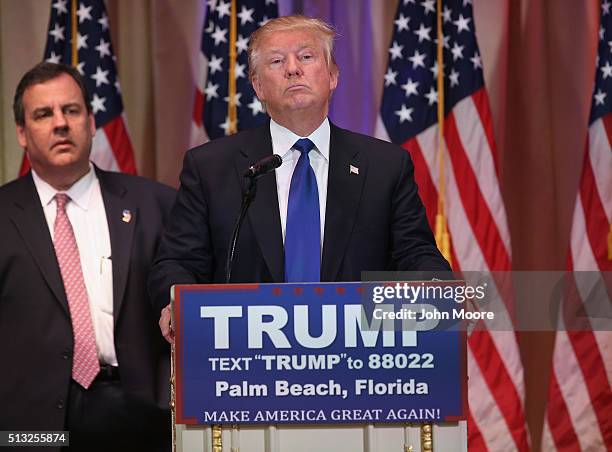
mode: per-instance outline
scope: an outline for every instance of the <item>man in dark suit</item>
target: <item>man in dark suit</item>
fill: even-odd
[[[167,378],[168,350],[157,329],[156,319],[145,291],[147,277],[162,229],[175,195],[171,188],[142,178],[99,170],[89,160],[95,125],[84,82],[75,68],[42,62],[24,75],[16,91],[14,109],[19,144],[26,150],[32,169],[30,173],[0,188],[0,237],[0,337],[3,347],[0,381],[0,425],[3,430],[70,430],[70,450],[169,450],[170,436],[169,411],[162,406],[169,387]]]
[[[362,271],[407,270],[446,271],[450,267],[437,250],[413,176],[413,167],[408,153],[395,145],[338,128],[327,120],[329,100],[337,84],[339,72],[333,57],[334,31],[324,22],[299,16],[289,16],[271,20],[252,35],[249,44],[249,75],[258,98],[272,119],[268,125],[208,143],[187,152],[181,177],[181,186],[149,280],[150,291],[156,307],[161,310],[160,327],[165,338],[171,341],[169,291],[172,284],[223,282],[228,245],[245,186],[244,173],[249,166],[272,153],[281,155],[284,163],[271,175],[262,177],[238,242],[231,282],[338,281],[359,281]]]

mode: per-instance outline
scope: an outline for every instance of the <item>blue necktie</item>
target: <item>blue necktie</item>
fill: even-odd
[[[320,231],[320,214],[317,181],[308,156],[309,152],[314,148],[314,143],[308,139],[300,139],[292,147],[302,153],[292,175],[288,203],[285,242],[285,277],[287,282],[320,282],[320,248],[321,244]]]

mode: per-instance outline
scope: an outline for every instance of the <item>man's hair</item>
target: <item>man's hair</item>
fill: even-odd
[[[81,91],[88,114],[92,112],[92,110],[85,82],[77,69],[67,65],[48,62],[43,62],[38,64],[23,75],[16,89],[13,104],[13,110],[15,123],[20,126],[25,126],[25,115],[23,103],[23,96],[26,90],[31,86],[49,81],[63,74],[68,74],[77,84]]]
[[[321,42],[323,46],[328,67],[336,66],[335,58],[333,54],[334,46],[334,40],[337,34],[333,27],[320,19],[306,17],[302,15],[293,15],[289,16],[284,16],[269,20],[266,24],[259,28],[251,34],[248,47],[248,56],[249,78],[251,81],[255,75],[261,49],[260,50],[261,41],[267,36],[277,31],[298,30],[304,30],[312,32]]]

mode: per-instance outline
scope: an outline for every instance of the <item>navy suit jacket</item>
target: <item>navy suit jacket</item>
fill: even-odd
[[[320,281],[360,281],[362,271],[410,270],[421,271],[445,271],[450,269],[446,261],[437,250],[413,176],[413,165],[407,152],[396,145],[342,129],[331,124],[331,128],[326,212]],[[187,152],[181,176],[181,184],[166,232],[163,236],[149,281],[151,297],[159,311],[168,304],[170,287],[175,284],[224,282],[224,272],[229,240],[240,208],[244,182],[243,174],[248,166],[273,153],[268,123],[264,126],[212,141]],[[275,174],[260,177],[255,199],[249,211],[236,248],[232,282],[284,282],[284,253]]]
[[[71,377],[73,338],[68,305],[50,233],[32,177],[28,174],[0,188],[0,235],[2,242],[0,249],[0,342],[2,346],[2,371],[0,375],[0,426],[6,430],[63,430],[67,399]],[[165,221],[175,196],[173,189],[139,177],[97,170],[109,228],[113,266],[114,338],[122,384],[127,393],[151,403],[158,403],[163,394],[169,391],[168,379],[163,376],[168,359],[168,349],[159,332],[156,313],[152,310],[146,291],[146,281]],[[130,222],[122,221],[126,209],[132,213]]]

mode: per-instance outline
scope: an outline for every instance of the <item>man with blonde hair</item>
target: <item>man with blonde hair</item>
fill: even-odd
[[[149,281],[149,288],[156,307],[161,310],[160,327],[167,340],[171,341],[169,290],[174,283],[222,283],[232,227],[238,214],[245,185],[243,174],[250,165],[274,153],[282,157],[283,164],[271,175],[260,178],[256,195],[238,241],[231,282],[273,282],[358,281],[363,271],[408,270],[428,271],[449,270],[448,264],[437,250],[413,176],[413,167],[409,154],[395,145],[338,128],[327,119],[330,99],[338,83],[339,71],[333,56],[334,29],[322,21],[301,16],[288,16],[271,20],[252,34],[249,46],[249,75],[257,96],[271,118],[267,125],[206,143],[187,152],[181,177],[181,185],[170,224],[162,240]]]

